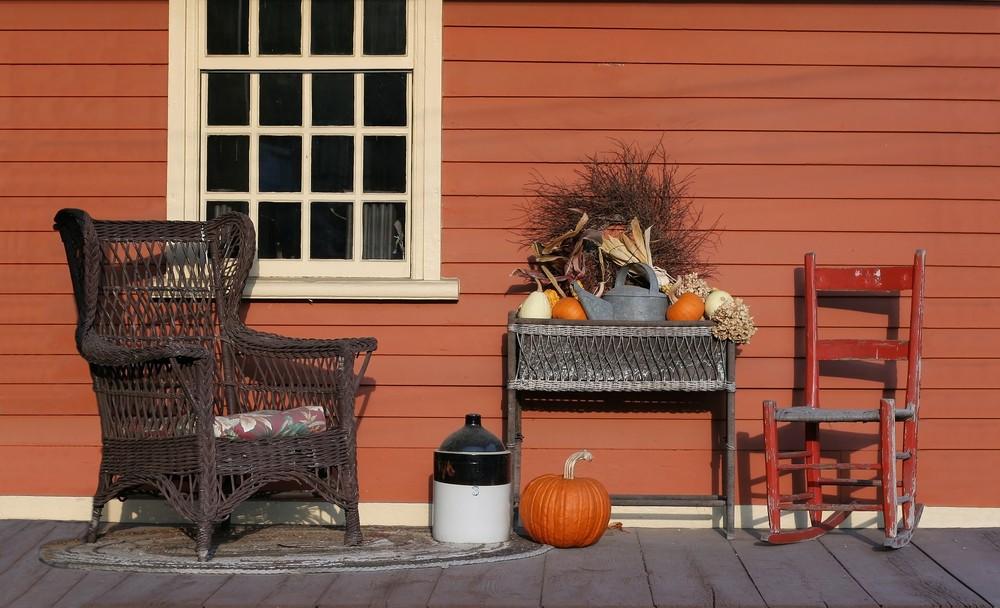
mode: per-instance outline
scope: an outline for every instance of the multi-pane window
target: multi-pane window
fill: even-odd
[[[414,75],[412,17],[414,0],[208,0],[201,4],[200,113],[200,215],[209,219],[230,210],[249,214],[258,233],[259,276],[410,277],[410,238],[413,213],[413,105]]]

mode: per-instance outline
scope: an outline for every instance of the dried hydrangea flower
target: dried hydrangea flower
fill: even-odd
[[[757,330],[748,307],[741,298],[736,298],[732,301],[724,303],[717,309],[713,318],[716,324],[712,331],[714,336],[721,340],[731,340],[739,345],[748,343]]]
[[[698,273],[688,273],[680,276],[669,288],[669,292],[675,299],[685,293],[692,292],[703,299],[708,296],[712,289],[707,282],[699,277]]]

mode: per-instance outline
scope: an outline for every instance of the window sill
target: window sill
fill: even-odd
[[[393,279],[337,279],[320,277],[268,278],[250,277],[243,296],[252,299],[355,300],[457,300],[459,296],[459,281],[456,277],[435,280]]]

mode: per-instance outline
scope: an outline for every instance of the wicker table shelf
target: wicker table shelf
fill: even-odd
[[[609,392],[716,391],[726,393],[725,466],[723,476],[723,495],[612,495],[614,505],[693,506],[725,506],[724,525],[727,536],[732,536],[734,522],[735,420],[735,348],[732,342],[718,340],[711,335],[712,322],[654,322],[529,320],[517,318],[512,312],[508,320],[507,343],[507,412],[506,441],[512,455],[514,506],[519,504],[522,436],[520,391],[571,392]]]

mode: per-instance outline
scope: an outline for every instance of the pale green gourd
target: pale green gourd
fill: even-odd
[[[547,296],[541,291],[535,291],[529,295],[519,308],[518,315],[519,318],[533,319],[550,319],[552,315],[550,302]]]

